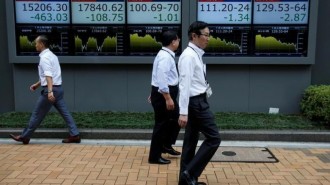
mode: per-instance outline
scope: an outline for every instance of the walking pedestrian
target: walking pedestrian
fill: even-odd
[[[204,51],[208,44],[210,36],[210,31],[206,22],[196,21],[191,24],[188,30],[189,42],[188,46],[179,57],[178,67],[179,73],[179,104],[180,114],[178,122],[181,127],[185,128],[185,132],[180,166],[179,185],[188,185],[207,184],[203,182],[198,182],[198,178],[202,173],[206,166],[217,150],[221,141],[219,131],[214,120],[214,116],[210,110],[207,99],[212,93],[211,88],[206,79],[206,66],[203,62],[202,58]],[[199,138],[200,131],[205,137],[205,139],[196,154],[196,148]]]
[[[38,87],[42,86],[41,94],[38,99],[27,126],[22,132],[21,135],[16,135],[10,134],[10,137],[16,141],[21,142],[24,144],[29,144],[31,136],[44,119],[46,115],[50,110],[53,105],[61,115],[65,121],[69,129],[69,134],[68,138],[62,140],[63,143],[80,143],[81,139],[75,122],[72,116],[68,110],[63,98],[64,94],[62,87],[61,69],[58,58],[53,52],[49,50],[49,41],[46,35],[40,35],[35,40],[36,44],[35,46],[37,51],[41,53],[39,55],[40,59],[38,67],[39,77],[39,81],[31,85],[30,88],[31,91],[35,91]]]
[[[149,156],[149,163],[154,164],[168,164],[172,161],[163,158],[160,154],[165,153],[176,156],[182,155],[171,146],[175,143],[181,127],[177,124],[179,115],[179,109],[177,101],[178,89],[178,75],[175,60],[175,52],[179,46],[180,40],[176,32],[172,30],[164,32],[162,36],[162,44],[163,46],[155,58],[153,65],[151,86],[152,86],[150,98],[154,111],[155,123],[153,130]]]

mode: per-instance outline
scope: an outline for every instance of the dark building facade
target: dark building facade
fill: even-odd
[[[314,37],[308,38],[314,48],[309,48],[313,53],[312,62],[307,62],[302,64],[290,62],[286,64],[286,58],[266,57],[261,58],[253,57],[245,57],[248,62],[244,63],[244,57],[236,64],[236,57],[213,57],[211,61],[206,59],[208,73],[207,77],[213,89],[213,94],[210,100],[214,112],[268,112],[271,107],[279,108],[279,113],[292,114],[300,112],[299,104],[304,90],[312,84],[330,84],[329,62],[330,54],[328,46],[330,39],[328,35],[330,31],[330,23],[327,19],[329,15],[330,1],[326,0],[310,0],[317,1],[318,6],[310,18],[315,20],[312,26],[316,26]],[[150,91],[151,73],[153,57],[138,57],[130,56],[122,57],[121,60],[128,61],[123,63],[117,62],[111,62],[112,58],[99,56],[92,58],[90,62],[79,63],[79,59],[59,57],[66,62],[62,63],[63,85],[66,93],[65,98],[70,110],[79,112],[100,111],[117,111],[140,112],[152,111],[152,107],[147,101]],[[0,95],[0,112],[21,111],[32,111],[38,92],[29,92],[29,85],[38,80],[37,70],[38,56],[32,57],[31,61],[12,62],[11,57],[13,50],[11,46],[15,41],[9,32],[14,25],[8,21],[9,8],[6,4],[12,0],[0,1],[0,48],[0,76],[1,82]],[[195,20],[193,15],[187,20],[182,18],[182,47],[185,48],[188,42],[186,34],[187,28],[191,22]],[[192,7],[192,1],[182,1],[183,5],[183,14],[189,14],[189,10],[185,6]],[[103,59],[107,62],[102,63]]]

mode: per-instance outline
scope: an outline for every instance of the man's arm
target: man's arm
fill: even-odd
[[[48,76],[46,76],[47,85],[48,91],[47,90],[48,94],[48,100],[52,102],[55,102],[55,98],[53,92],[53,82],[52,77]]]
[[[170,65],[167,64],[171,61],[167,61],[172,59],[170,58],[162,56],[161,56],[158,58],[157,75],[157,80],[159,84],[159,90],[158,90],[163,96],[165,98],[167,110],[173,110],[174,108],[174,103],[170,95],[168,84],[168,78],[167,76],[170,70]]]
[[[41,84],[40,79],[39,81],[31,85],[30,88],[31,91],[35,91]]]
[[[192,64],[193,58],[189,56],[184,56],[179,63],[179,76],[180,74],[179,80],[180,78],[179,87],[180,91],[179,100],[179,104],[180,114],[178,122],[179,126],[183,128],[187,126],[188,120],[188,109],[190,93],[191,79],[193,75],[193,66]]]
[[[173,110],[175,107],[174,103],[169,93],[162,93],[163,97],[165,98],[167,110]]]

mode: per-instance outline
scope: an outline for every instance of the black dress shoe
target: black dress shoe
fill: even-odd
[[[188,171],[186,170],[182,172],[181,176],[182,180],[184,180],[187,184],[188,185],[198,185],[198,183],[194,177],[190,175]]]
[[[168,154],[176,156],[181,155],[181,153],[177,151],[172,147],[163,147],[163,149],[162,153],[168,153]]]
[[[169,160],[165,159],[161,157],[159,159],[155,160],[149,160],[149,163],[152,164],[169,164],[172,162]]]
[[[208,185],[204,182],[197,182],[197,185]],[[185,182],[179,182],[179,184],[177,185],[187,185],[187,183]]]
[[[16,141],[18,142],[22,142],[24,144],[29,144],[30,139],[28,138],[21,138],[21,136],[19,135],[15,136],[17,135],[10,134],[10,137]]]
[[[80,143],[81,141],[81,139],[79,135],[75,135],[77,136],[70,136],[67,138],[62,140],[62,143]]]

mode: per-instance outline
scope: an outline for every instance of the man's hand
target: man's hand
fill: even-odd
[[[170,99],[166,99],[166,104],[167,110],[174,110],[175,106],[173,101],[172,98],[168,98]]]
[[[55,102],[55,98],[53,92],[49,92],[48,95],[48,100],[53,103]]]
[[[186,115],[180,115],[178,121],[178,123],[181,128],[185,128],[187,124],[188,120],[188,116]]]
[[[30,91],[35,91],[39,86],[39,84],[37,83],[33,84],[30,86]]]

